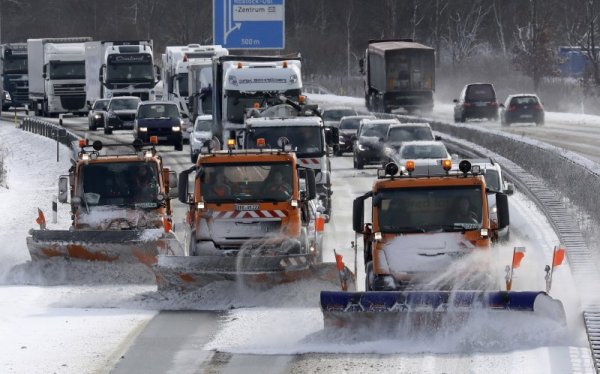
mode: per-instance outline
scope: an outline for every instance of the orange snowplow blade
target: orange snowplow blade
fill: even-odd
[[[238,281],[250,286],[260,288],[268,288],[281,284],[294,282],[306,279],[318,279],[332,283],[336,289],[340,289],[340,273],[334,263],[311,264],[306,255],[285,255],[283,256],[232,257],[218,256],[158,256],[158,263],[152,267],[156,277],[159,291],[191,291],[196,290],[214,282],[223,281]],[[352,283],[352,273],[345,267],[344,272]]]
[[[161,229],[139,231],[129,230],[114,231],[86,230],[77,231],[61,230],[32,230],[26,240],[32,261],[42,260],[54,257],[60,257],[84,261],[129,262],[133,263],[140,262],[148,266],[155,264],[159,254],[177,253],[180,245],[172,233],[167,234]]]

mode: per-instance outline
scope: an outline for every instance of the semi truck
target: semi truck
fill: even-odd
[[[266,107],[279,102],[279,96],[283,95],[295,101],[299,101],[302,89],[301,60],[300,54],[289,57],[279,56],[239,56],[229,55],[220,57],[214,60],[212,92],[213,96],[213,116],[215,135],[222,138],[224,145],[228,138],[235,138],[244,128],[245,110],[256,106]]]
[[[167,46],[162,57],[162,76],[164,84],[164,92],[163,99],[177,103],[186,127],[191,126],[198,115],[210,114],[212,107],[212,93],[211,93],[213,57],[228,55],[228,50],[217,45],[207,45],[191,44],[186,46]],[[184,137],[189,137],[189,132],[184,130]]]
[[[393,110],[402,108],[409,112],[417,110],[428,111],[433,110],[433,93],[435,89],[435,54],[433,48],[414,42],[410,39],[403,39],[399,40],[370,40],[363,59],[359,60],[360,71],[364,78],[365,105],[371,111],[376,112],[389,113]]]
[[[156,94],[155,87],[160,79],[160,74],[158,68],[154,63],[152,40],[138,40],[134,41],[90,41],[85,44],[85,62],[87,93],[87,101],[91,103],[98,98],[110,98],[118,96],[137,96],[143,101],[156,100]]]
[[[76,37],[72,38],[59,38],[27,39],[29,100],[36,115],[52,116],[61,113],[87,114],[88,110],[86,103],[85,49],[85,42],[90,41],[90,37]]]
[[[0,46],[0,76],[1,86],[4,91],[2,109],[6,111],[11,107],[20,107],[29,104],[28,74],[27,43],[9,43]]]

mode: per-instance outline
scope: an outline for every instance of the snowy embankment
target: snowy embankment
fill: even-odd
[[[0,361],[0,373],[76,373],[104,371],[113,365],[134,335],[155,313],[151,311],[116,309],[95,309],[86,307],[101,298],[114,298],[114,291],[96,287],[83,290],[64,287],[5,286],[0,286],[0,309],[2,313],[0,320],[0,349],[2,353]],[[68,147],[60,146],[60,161],[56,162],[56,143],[50,139],[24,132],[5,122],[0,121],[0,155],[5,173],[0,184],[0,252],[0,285],[4,281],[9,270],[16,265],[21,265],[30,259],[25,239],[29,230],[37,226],[36,221],[38,207],[43,210],[49,228],[66,228],[70,225],[69,208],[67,204],[58,204],[58,223],[52,223],[51,199],[57,192],[57,177],[66,173],[70,166]],[[73,308],[62,301],[65,297],[73,299],[73,293],[79,295],[79,308]],[[12,283],[37,283],[22,272],[20,279],[11,279]],[[126,292],[140,292],[134,289]]]

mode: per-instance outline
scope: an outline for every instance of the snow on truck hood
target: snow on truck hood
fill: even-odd
[[[157,210],[149,210],[125,208],[120,208],[109,206],[90,206],[90,213],[85,212],[85,207],[81,207],[78,213],[78,223],[90,225],[90,227],[100,229],[107,229],[111,228],[111,224],[121,221],[126,222],[130,228],[155,228],[160,221],[160,215]]]
[[[463,238],[462,232],[449,232],[447,233],[413,234],[401,235],[397,237],[383,247],[383,251],[388,264],[389,268],[392,273],[421,273],[440,272],[446,270],[454,260],[460,256],[468,253],[474,248],[473,244]]]

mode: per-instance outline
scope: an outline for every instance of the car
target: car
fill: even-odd
[[[373,120],[367,119],[363,119],[360,123],[356,140],[354,144],[353,159],[353,165],[355,169],[363,169],[366,164],[381,164],[383,157],[383,142],[389,126],[393,124],[401,124],[397,119],[377,119]]]
[[[183,149],[183,141],[182,130],[183,122],[177,104],[171,101],[148,101],[141,102],[138,106],[134,124],[134,137],[140,139],[145,142],[149,141],[151,136],[157,136],[158,144],[174,145],[175,150],[180,151]]]
[[[342,117],[339,123],[339,145],[335,154],[335,155],[340,156],[345,152],[353,152],[353,146],[360,123],[361,119],[376,119],[376,117],[371,115],[354,115],[352,116],[346,116]]]
[[[324,87],[316,84],[305,83],[302,90],[303,94],[322,94],[333,95],[333,93]]]
[[[409,160],[414,162],[414,168],[413,175],[429,175],[433,169],[438,169],[443,160],[452,160],[451,156],[442,142],[429,140],[427,141],[418,140],[416,141],[408,141],[403,143],[394,160],[400,167],[406,167],[406,164]]]
[[[133,129],[138,104],[142,101],[139,97],[131,96],[120,96],[111,98],[106,111],[107,112],[104,124],[104,134],[112,134],[113,130]]]
[[[347,116],[354,116],[360,114],[356,110],[350,107],[331,107],[322,109],[321,116],[326,127],[329,126],[338,127],[340,121],[342,117]]]
[[[212,115],[201,115],[196,118],[194,126],[188,129],[188,133],[190,133],[190,154],[192,163],[196,163],[197,159],[202,147],[204,146],[206,142],[211,140],[213,137],[212,127],[213,121]]]
[[[543,125],[545,116],[543,104],[537,95],[533,94],[514,94],[508,96],[504,103],[500,105],[500,118],[502,126],[508,126],[514,123],[534,123],[537,125]]]
[[[407,141],[424,140],[441,140],[441,136],[434,136],[433,132],[429,123],[403,123],[401,124],[394,124],[390,125],[384,138],[384,150],[383,148],[384,155],[382,165],[385,166],[389,162],[393,161],[394,157],[399,151],[402,144]]]
[[[104,127],[106,113],[110,99],[97,99],[91,106],[90,110],[88,113],[88,129],[91,131],[95,131],[99,127]]]
[[[494,87],[491,83],[472,83],[464,86],[459,98],[454,100],[454,122],[464,122],[470,119],[485,119],[498,121],[498,104]]]

